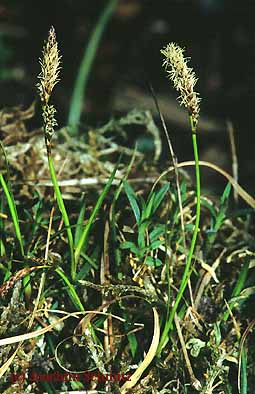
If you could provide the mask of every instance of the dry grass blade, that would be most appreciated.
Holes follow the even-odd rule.
[[[122,386],[120,390],[121,394],[125,394],[126,393],[136,385],[144,371],[149,366],[156,354],[157,348],[159,343],[160,333],[159,318],[157,310],[153,307],[154,321],[154,331],[153,338],[151,344],[151,345],[147,354],[140,366],[130,378],[130,381],[128,381]]]
[[[29,324],[28,328],[29,330],[32,326],[36,312],[40,303],[42,293],[43,293],[44,284],[45,284],[46,273],[44,272],[43,271],[40,281],[40,283],[37,296],[31,318]],[[55,207],[52,207],[50,215],[49,225],[47,234],[47,238],[45,252],[44,258],[46,262],[48,260],[49,248],[51,231],[52,227],[53,217],[55,209]]]
[[[252,320],[248,326],[246,328],[244,333],[243,334],[240,344],[239,354],[238,367],[238,390],[240,394],[241,392],[241,357],[245,341],[247,338],[249,333],[253,328],[255,325],[255,320]]]
[[[202,278],[201,282],[196,293],[194,305],[195,309],[198,309],[198,307],[204,291],[206,287],[209,283],[212,278],[214,279],[217,284],[218,280],[215,273],[216,270],[220,264],[223,256],[226,251],[225,247],[223,250],[212,265],[210,267],[209,265],[202,262],[202,267],[205,271],[206,272]]]
[[[19,344],[15,351],[14,352],[6,362],[1,366],[0,371],[0,379],[3,376],[8,369],[12,363],[14,359],[22,345],[23,344]]]
[[[255,209],[255,199],[241,187],[231,175],[227,172],[215,164],[205,161],[199,161],[199,165],[207,167],[213,169],[217,172],[224,176],[232,185],[234,189],[243,200],[250,206],[254,209]],[[170,167],[160,175],[156,181],[153,186],[153,190],[154,189],[158,182],[167,174],[172,171],[174,171],[174,167]],[[186,161],[177,164],[178,168],[191,166],[195,166],[195,162],[193,161]]]
[[[227,126],[229,137],[231,150],[232,160],[232,170],[234,179],[238,182],[238,161],[236,147],[234,131],[234,129],[233,125],[231,121],[227,121]],[[235,189],[234,192],[234,197],[237,204],[238,202],[238,195]]]
[[[70,317],[77,317],[77,315],[83,313],[81,312],[75,312],[67,315],[62,318],[55,321],[51,324],[41,329],[28,333],[15,336],[1,339],[0,342],[0,347],[3,346],[12,344],[26,340],[35,338],[44,334],[50,331],[57,325]]]
[[[195,377],[190,360],[188,354],[185,343],[182,333],[179,321],[178,315],[176,314],[175,313],[174,320],[175,322],[178,335],[181,345],[185,361],[190,377],[191,382],[193,387],[199,392],[202,387],[200,381]]]

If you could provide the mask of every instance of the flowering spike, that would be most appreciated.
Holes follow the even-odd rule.
[[[199,104],[201,100],[199,97],[199,94],[194,91],[195,84],[197,83],[197,79],[193,70],[194,69],[188,67],[187,63],[189,60],[188,58],[184,58],[184,50],[174,43],[169,43],[165,48],[160,51],[165,57],[163,62],[163,66],[167,72],[169,79],[173,82],[175,89],[181,94],[178,98],[180,104],[185,106],[188,110],[193,122],[194,127],[196,127],[198,120],[199,116],[200,108]]]
[[[43,55],[40,61],[41,71],[38,77],[39,81],[36,86],[38,88],[39,94],[42,104],[43,113],[44,129],[45,137],[46,141],[47,149],[50,149],[50,143],[54,132],[54,128],[57,124],[55,117],[56,110],[53,105],[49,105],[49,100],[51,96],[54,86],[59,82],[60,60],[61,57],[59,53],[54,26],[49,29],[48,39],[43,48]]]
[[[48,104],[52,91],[55,85],[59,82],[60,60],[61,56],[59,55],[58,44],[56,40],[56,36],[54,26],[49,31],[48,39],[43,48],[43,55],[40,60],[41,72],[38,77],[39,79],[37,86],[39,92],[40,98],[43,104]]]

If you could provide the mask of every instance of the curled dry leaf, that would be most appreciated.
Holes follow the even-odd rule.
[[[130,380],[126,382],[125,383],[121,388],[120,390],[121,394],[125,394],[126,393],[136,385],[140,378],[143,373],[151,363],[156,354],[157,349],[159,342],[160,335],[160,331],[159,318],[157,310],[153,307],[154,321],[154,332],[152,340],[151,345],[147,354],[140,366],[130,378]]]

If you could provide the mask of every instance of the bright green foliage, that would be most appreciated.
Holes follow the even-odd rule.
[[[152,191],[148,197],[146,203],[142,198],[138,199],[133,189],[127,181],[122,182],[135,217],[137,225],[137,231],[138,235],[136,243],[128,241],[124,242],[120,245],[121,249],[129,249],[137,257],[139,261],[143,261],[149,266],[158,266],[162,265],[162,261],[160,259],[153,256],[153,251],[157,249],[162,245],[163,241],[159,240],[159,238],[165,231],[165,225],[161,224],[153,225],[153,218],[156,212],[169,190],[169,183],[165,184],[158,192]]]

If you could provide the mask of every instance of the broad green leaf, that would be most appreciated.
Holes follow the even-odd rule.
[[[160,247],[163,243],[163,241],[157,240],[153,242],[150,244],[150,245],[149,249],[152,250],[159,248],[159,245]]]
[[[161,266],[163,264],[161,260],[157,258],[153,258],[152,256],[147,256],[146,261],[145,263],[147,264],[145,265],[158,267]]]
[[[165,225],[157,225],[154,229],[154,230],[150,232],[149,236],[150,242],[152,242],[158,239],[158,237],[165,233]]]
[[[137,246],[132,242],[126,241],[120,244],[120,249],[130,249]]]

